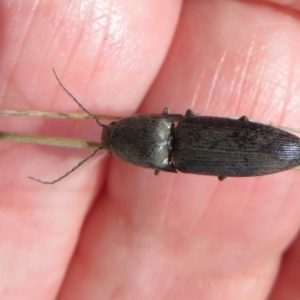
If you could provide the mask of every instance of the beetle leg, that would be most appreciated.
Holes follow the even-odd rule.
[[[156,176],[159,175],[160,171],[161,170],[155,169],[155,172],[154,173]]]
[[[219,181],[222,181],[226,179],[228,177],[224,176],[220,175],[221,176],[218,176]]]
[[[238,119],[238,120],[246,122],[250,121],[249,120],[249,118],[247,116],[243,116]]]
[[[165,109],[164,107],[162,114],[165,115],[169,115],[170,113],[169,109],[166,107]]]
[[[188,109],[186,112],[185,116],[195,116],[195,113],[192,111],[194,110]]]

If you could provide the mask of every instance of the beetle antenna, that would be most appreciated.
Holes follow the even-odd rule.
[[[68,95],[78,104],[80,108],[96,121],[101,127],[105,127],[106,125],[103,123],[95,116],[86,109],[76,98],[72,93],[68,91],[68,90],[63,84],[59,78],[54,68],[53,67],[53,71],[56,78],[59,84]]]
[[[40,179],[39,179],[29,176],[30,179],[34,180],[43,184],[54,184],[59,181],[63,179],[69,175],[77,169],[87,161],[91,158],[99,151],[104,148],[101,146],[97,148],[90,154],[90,155],[81,161],[74,167],[66,173],[58,178],[52,181],[44,181]]]

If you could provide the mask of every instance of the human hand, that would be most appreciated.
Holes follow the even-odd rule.
[[[221,183],[215,177],[162,173],[155,177],[153,171],[132,166],[112,157],[99,156],[56,185],[46,186],[27,179],[28,174],[49,181],[63,174],[89,153],[88,151],[53,149],[49,147],[17,144],[1,141],[0,252],[1,277],[0,290],[1,299],[54,299],[109,299],[271,299],[299,299],[300,295],[297,285],[300,277],[298,265],[300,204],[299,189],[300,173],[292,171],[256,178],[229,178]],[[299,128],[300,24],[296,1],[292,9],[260,1],[137,1],[116,2],[88,1],[2,2],[1,63],[1,108],[64,111],[80,111],[56,83],[51,70],[55,67],[63,83],[91,112],[124,115],[140,112],[159,113],[167,106],[172,113],[185,113],[187,107],[202,115],[237,116],[245,115],[262,122]],[[60,136],[100,139],[100,130],[92,121],[42,120],[6,117],[0,119],[1,130]]]

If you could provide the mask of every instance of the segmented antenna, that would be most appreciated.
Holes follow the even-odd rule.
[[[29,176],[29,178],[43,184],[54,184],[59,181],[63,179],[69,175],[77,169],[96,154],[99,151],[104,147],[100,146],[94,150],[90,155],[81,161],[74,167],[66,173],[58,178],[52,181],[44,181],[40,179],[35,178],[31,176]],[[75,97],[72,93],[67,90],[67,89],[60,80],[54,68],[53,67],[53,71],[56,78],[58,82],[65,92],[78,104],[80,108],[95,120],[101,127],[105,127],[106,125],[102,123],[99,119],[87,110]]]
[[[52,181],[44,181],[40,179],[35,178],[31,176],[27,177],[29,178],[43,184],[54,184],[59,181],[63,179],[80,167],[82,165],[91,158],[99,151],[103,148],[101,147],[100,147],[96,149],[90,155],[81,161],[74,167],[66,173],[58,178]]]
[[[80,108],[95,120],[101,127],[105,127],[106,125],[103,123],[95,116],[86,109],[75,97],[72,93],[68,91],[68,90],[63,84],[59,78],[54,68],[53,67],[53,71],[56,78],[59,84],[68,95],[77,103]]]

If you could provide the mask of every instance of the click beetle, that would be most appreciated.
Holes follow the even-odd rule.
[[[156,175],[159,171],[192,173],[193,174],[214,175],[222,179],[226,177],[241,177],[267,175],[296,167],[300,164],[300,139],[296,136],[283,130],[267,125],[250,121],[245,116],[238,119],[223,118],[217,117],[197,116],[189,109],[185,115],[169,114],[166,108],[162,114],[144,114],[126,117],[103,128],[101,143],[104,149],[125,161],[143,167],[156,169]]]
[[[294,168],[300,164],[300,138],[279,128],[251,121],[245,116],[238,119],[202,116],[197,116],[189,108],[185,115],[177,114],[170,114],[166,107],[161,114],[140,114],[121,118],[108,125],[104,124],[86,109],[64,86],[54,71],[56,77],[60,85],[79,106],[103,128],[100,146],[93,153],[64,175],[53,181],[49,182],[31,177],[30,178],[46,184],[52,184],[67,176],[100,150],[104,149],[126,162],[142,167],[155,169],[155,175],[162,171],[177,173],[181,172],[185,173],[217,176],[221,181],[227,177],[243,177],[267,175]]]

